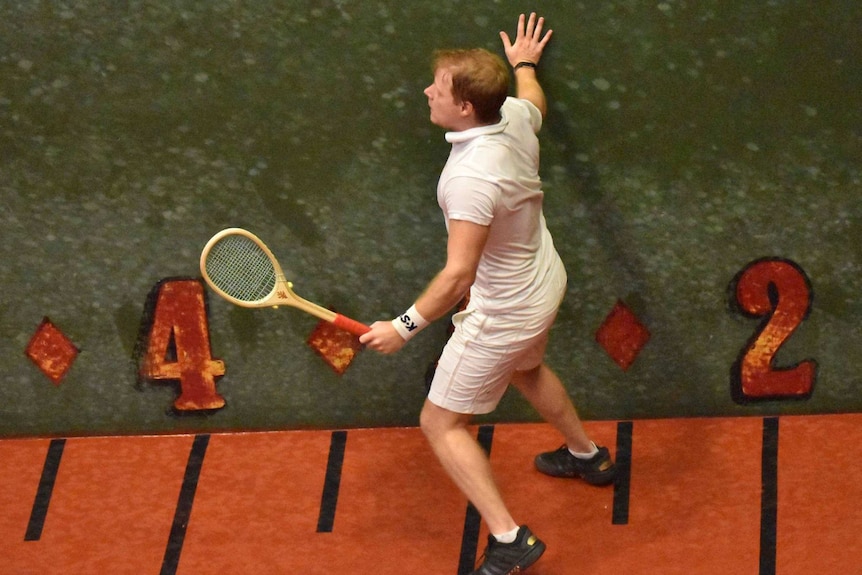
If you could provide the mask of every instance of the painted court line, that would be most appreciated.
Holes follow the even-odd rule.
[[[50,443],[30,518],[25,536],[25,541],[38,541],[41,537],[56,479],[65,445],[65,439],[53,439]]]
[[[346,447],[347,431],[333,431],[331,435],[330,447],[324,483],[317,528],[317,533],[331,533],[333,528],[341,480],[343,462]]]
[[[200,474],[210,437],[207,433],[195,436],[189,456],[173,522],[161,570],[161,575],[172,575],[176,574],[195,495]]]
[[[617,471],[614,487],[612,518],[612,525],[628,525],[629,517],[632,450],[633,424],[630,420],[617,423],[617,436],[615,460]]]
[[[759,575],[776,575],[777,539],[777,520],[778,460],[779,421],[776,416],[763,419],[762,470],[760,550],[760,562]]]

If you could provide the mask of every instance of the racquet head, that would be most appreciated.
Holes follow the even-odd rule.
[[[218,233],[209,240],[201,253],[200,268],[205,280],[214,291],[227,300],[237,305],[248,307],[263,307],[291,303],[284,298],[290,299],[292,294],[281,269],[273,254],[257,236],[246,230],[238,228],[228,228]]]
[[[274,255],[255,234],[240,228],[229,228],[219,232],[208,241],[201,254],[200,263],[201,272],[208,285],[219,295],[230,302],[243,307],[275,307],[283,305],[295,307],[359,336],[370,330],[368,326],[300,297],[293,291],[291,283],[287,281]]]

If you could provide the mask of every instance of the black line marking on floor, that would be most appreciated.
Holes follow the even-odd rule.
[[[195,436],[189,456],[170,534],[161,569],[161,575],[174,575],[177,570],[186,532],[190,517],[200,473],[210,437],[207,433]]]
[[[612,525],[627,525],[629,518],[630,492],[632,448],[633,424],[630,420],[625,422],[618,422],[617,427],[616,459],[617,473],[614,486],[614,492],[612,518]]]
[[[763,421],[762,460],[762,472],[760,550],[759,575],[775,575],[776,571],[777,539],[777,509],[778,467],[779,417],[767,417]]]
[[[332,431],[329,454],[321,501],[317,530],[318,533],[330,533],[333,529],[342,472],[343,461],[345,452],[347,437],[347,431]]]
[[[479,535],[481,524],[481,516],[472,504],[468,503],[465,516],[458,570],[458,575],[466,575],[472,572],[475,566]],[[478,430],[477,441],[490,457],[494,431],[494,425],[481,425]]]
[[[42,473],[32,509],[25,536],[25,541],[39,541],[42,533],[52,495],[55,482],[63,454],[66,439],[52,439],[49,445]]]

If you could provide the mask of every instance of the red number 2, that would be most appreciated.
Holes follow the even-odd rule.
[[[740,403],[756,399],[802,398],[811,394],[816,377],[817,365],[814,360],[809,359],[787,368],[775,368],[774,363],[775,354],[806,318],[811,306],[812,296],[810,282],[804,271],[795,263],[781,259],[762,259],[750,263],[734,280],[733,294],[741,312],[750,317],[765,318],[760,328],[742,350],[739,358],[732,368],[731,379],[734,399]]]

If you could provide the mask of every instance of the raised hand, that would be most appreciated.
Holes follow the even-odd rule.
[[[538,64],[544,49],[553,34],[553,30],[549,30],[543,35],[544,18],[532,12],[527,20],[523,13],[519,17],[514,44],[504,30],[500,32],[506,56],[512,66],[516,65],[521,62],[527,62]]]

